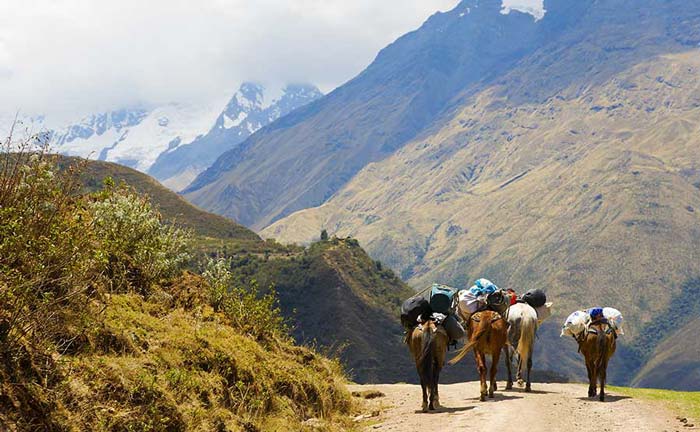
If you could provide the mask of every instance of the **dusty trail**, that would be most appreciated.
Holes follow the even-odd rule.
[[[683,427],[675,415],[663,406],[606,392],[607,399],[604,403],[586,398],[587,386],[579,384],[533,384],[533,393],[526,393],[518,388],[511,391],[502,391],[506,383],[500,382],[495,398],[482,403],[478,399],[480,385],[476,382],[440,385],[440,397],[443,408],[439,412],[424,414],[420,412],[421,393],[420,386],[405,384],[351,386],[351,391],[378,390],[386,396],[374,399],[369,404],[381,408],[381,414],[370,421],[366,429],[370,431],[435,431],[446,432],[463,431],[538,432],[571,431],[632,432],[691,431],[699,428]]]

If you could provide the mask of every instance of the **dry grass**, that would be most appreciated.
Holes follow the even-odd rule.
[[[103,322],[89,334],[91,349],[74,356],[61,356],[57,362],[65,373],[63,383],[56,389],[61,395],[58,408],[52,415],[66,428],[76,430],[126,431],[131,430],[173,431],[197,430],[210,431],[227,430],[266,431],[307,430],[303,423],[308,418],[320,418],[321,430],[340,430],[351,424],[347,416],[353,409],[351,398],[345,387],[345,379],[339,363],[327,359],[308,349],[294,346],[283,340],[264,346],[240,334],[228,324],[224,316],[201,304],[189,309],[171,307],[170,292],[161,292],[148,300],[136,294],[111,295],[105,305]]]

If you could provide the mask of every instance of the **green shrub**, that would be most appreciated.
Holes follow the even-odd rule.
[[[162,223],[160,212],[155,210],[148,199],[135,193],[132,189],[124,185],[114,188],[107,182],[106,189],[96,195],[96,200],[90,204],[90,211],[93,215],[97,235],[101,242],[101,250],[112,290],[122,292],[134,289],[144,292],[148,290],[152,284],[175,275],[189,258],[188,248],[191,234],[174,226]]]
[[[260,342],[269,342],[279,338],[289,339],[288,331],[283,318],[275,290],[271,287],[264,295],[260,292],[257,282],[253,279],[246,288],[236,285],[231,269],[231,260],[218,258],[210,260],[206,265],[206,269],[203,274],[210,286],[209,296],[212,307],[223,312],[236,328]]]
[[[233,276],[230,270],[231,263],[229,259],[209,259],[206,264],[205,269],[202,275],[207,281],[209,285],[208,296],[209,302],[216,311],[220,311],[223,305],[226,296],[229,290],[233,285]]]
[[[94,226],[91,215],[86,209],[86,201],[75,193],[77,187],[73,169],[57,173],[53,168],[53,159],[40,149],[38,151],[4,154],[0,160],[0,346],[6,350],[16,349],[21,340],[28,340],[32,345],[44,349],[47,342],[59,339],[67,324],[69,315],[74,315],[83,310],[88,298],[87,293],[92,291],[95,275],[99,268],[93,232]]]

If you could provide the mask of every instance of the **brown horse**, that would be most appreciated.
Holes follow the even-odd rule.
[[[480,398],[481,402],[486,400],[487,390],[486,380],[487,370],[486,355],[491,355],[492,359],[490,373],[490,384],[488,388],[488,397],[493,398],[494,392],[497,388],[496,381],[497,366],[500,356],[501,351],[507,343],[507,323],[500,314],[487,310],[473,314],[468,321],[468,332],[470,341],[461,350],[449,363],[454,364],[460,360],[473,348],[475,352],[475,356],[481,383]]]
[[[407,341],[411,352],[414,358],[422,389],[422,411],[434,410],[439,407],[439,396],[438,391],[439,375],[444,364],[447,348],[449,342],[447,333],[443,327],[438,325],[434,321],[429,320],[414,329]]]
[[[617,336],[614,330],[606,320],[598,320],[589,325],[588,330],[577,339],[579,346],[579,350],[584,356],[589,378],[589,384],[588,397],[595,397],[597,392],[597,381],[600,380],[600,393],[599,397],[600,401],[604,401],[605,397],[605,386],[607,367],[609,361],[616,349],[616,340]]]

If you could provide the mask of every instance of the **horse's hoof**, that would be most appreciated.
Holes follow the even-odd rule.
[[[530,386],[526,386],[525,391],[525,392],[529,392],[528,393],[532,391],[531,387]]]
[[[514,383],[510,382],[506,384],[505,390],[512,390],[513,388],[513,384]]]
[[[481,402],[485,402],[486,400],[486,396],[485,394],[481,394],[480,399]]]
[[[494,386],[494,391],[497,391],[498,389],[497,383],[494,383],[493,388]]]
[[[428,404],[426,403],[425,402],[422,406],[422,411],[423,413],[427,413],[428,411]]]
[[[601,394],[599,398],[600,401],[603,402],[605,401],[605,395],[603,394]]]
[[[490,398],[494,398],[495,397],[493,393],[491,393],[487,396]]]

